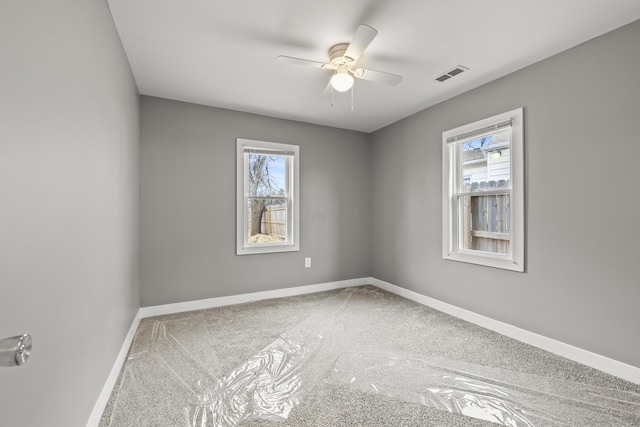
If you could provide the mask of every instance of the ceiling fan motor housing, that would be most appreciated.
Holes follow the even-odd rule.
[[[349,57],[344,55],[346,51],[349,46],[349,43],[341,43],[333,46],[329,49],[329,53],[330,61],[331,65],[336,69],[341,65],[346,65],[349,70],[355,65],[355,60]]]

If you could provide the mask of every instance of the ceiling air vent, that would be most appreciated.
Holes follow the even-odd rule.
[[[469,71],[469,68],[459,65],[458,66],[446,72],[434,79],[440,82],[443,82],[465,71]]]

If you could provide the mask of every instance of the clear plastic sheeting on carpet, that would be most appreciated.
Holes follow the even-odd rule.
[[[233,426],[246,419],[254,417],[269,419],[286,419],[293,408],[299,401],[298,397],[301,393],[302,382],[299,372],[309,357],[310,351],[309,347],[299,339],[282,336],[252,358],[213,386],[205,381],[200,381],[201,390],[198,394],[199,404],[187,411],[188,425],[192,427],[223,426]]]
[[[225,376],[212,387],[205,387],[198,396],[199,403],[193,407],[187,408],[188,427],[205,427],[234,426],[244,420],[254,418],[281,420],[287,419],[290,412],[300,402],[305,392],[318,383],[323,372],[327,371],[335,359],[336,351],[330,348],[334,334],[332,330],[337,326],[341,328],[338,318],[347,308],[351,293],[345,292],[326,301],[301,323],[288,332],[280,336],[272,343],[229,374]]]
[[[347,352],[338,357],[334,371],[329,381],[358,389],[365,392],[378,394],[488,421],[504,426],[521,427],[546,426],[634,426],[640,419],[640,395],[635,393],[582,385],[571,382],[549,379],[506,370],[453,361],[421,358],[417,355],[404,356]]]
[[[386,413],[396,407],[410,408],[419,418],[444,413],[460,426],[493,424],[512,427],[565,426],[640,426],[640,387],[622,384],[629,389],[602,387],[597,384],[621,384],[615,378],[517,342],[372,287],[359,287],[313,295],[203,310],[145,319],[141,323],[100,426],[155,426],[208,427],[227,426],[371,424],[382,425],[416,424],[410,416],[400,423],[401,414]],[[360,419],[351,421],[347,414],[368,403],[363,398],[386,404],[383,420]],[[325,413],[334,409],[322,406],[331,392],[343,396],[338,418],[332,418]],[[498,351],[486,348],[488,340],[493,342]],[[509,349],[521,350],[499,352],[505,342]],[[583,382],[565,380],[573,376]],[[467,419],[481,420],[468,425]]]

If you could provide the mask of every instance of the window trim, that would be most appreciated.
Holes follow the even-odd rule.
[[[523,127],[524,112],[523,108],[519,108],[446,131],[442,133],[443,199],[443,234],[442,251],[443,259],[475,264],[521,272],[525,272],[524,253],[525,249],[524,232],[525,227],[524,208],[524,136]],[[507,121],[511,121],[511,130],[510,174],[511,178],[510,203],[511,210],[510,215],[511,233],[510,238],[510,254],[505,255],[459,248],[458,231],[461,218],[458,214],[458,198],[461,193],[456,191],[456,182],[457,164],[459,160],[455,152],[454,144],[487,134],[496,133]],[[496,191],[490,191],[482,194],[494,194]]]
[[[299,146],[295,145],[256,140],[237,138],[236,149],[236,255],[242,255],[299,251]],[[277,155],[285,155],[290,156],[287,161],[286,175],[287,179],[286,185],[287,215],[287,240],[283,242],[266,243],[258,245],[249,245],[247,231],[248,222],[249,182],[245,179],[248,173],[248,153],[252,149],[259,153],[273,152]]]

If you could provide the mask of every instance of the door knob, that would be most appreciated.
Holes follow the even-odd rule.
[[[31,354],[32,344],[31,336],[27,333],[22,335],[16,336],[0,340],[0,366],[18,366],[26,363]]]

